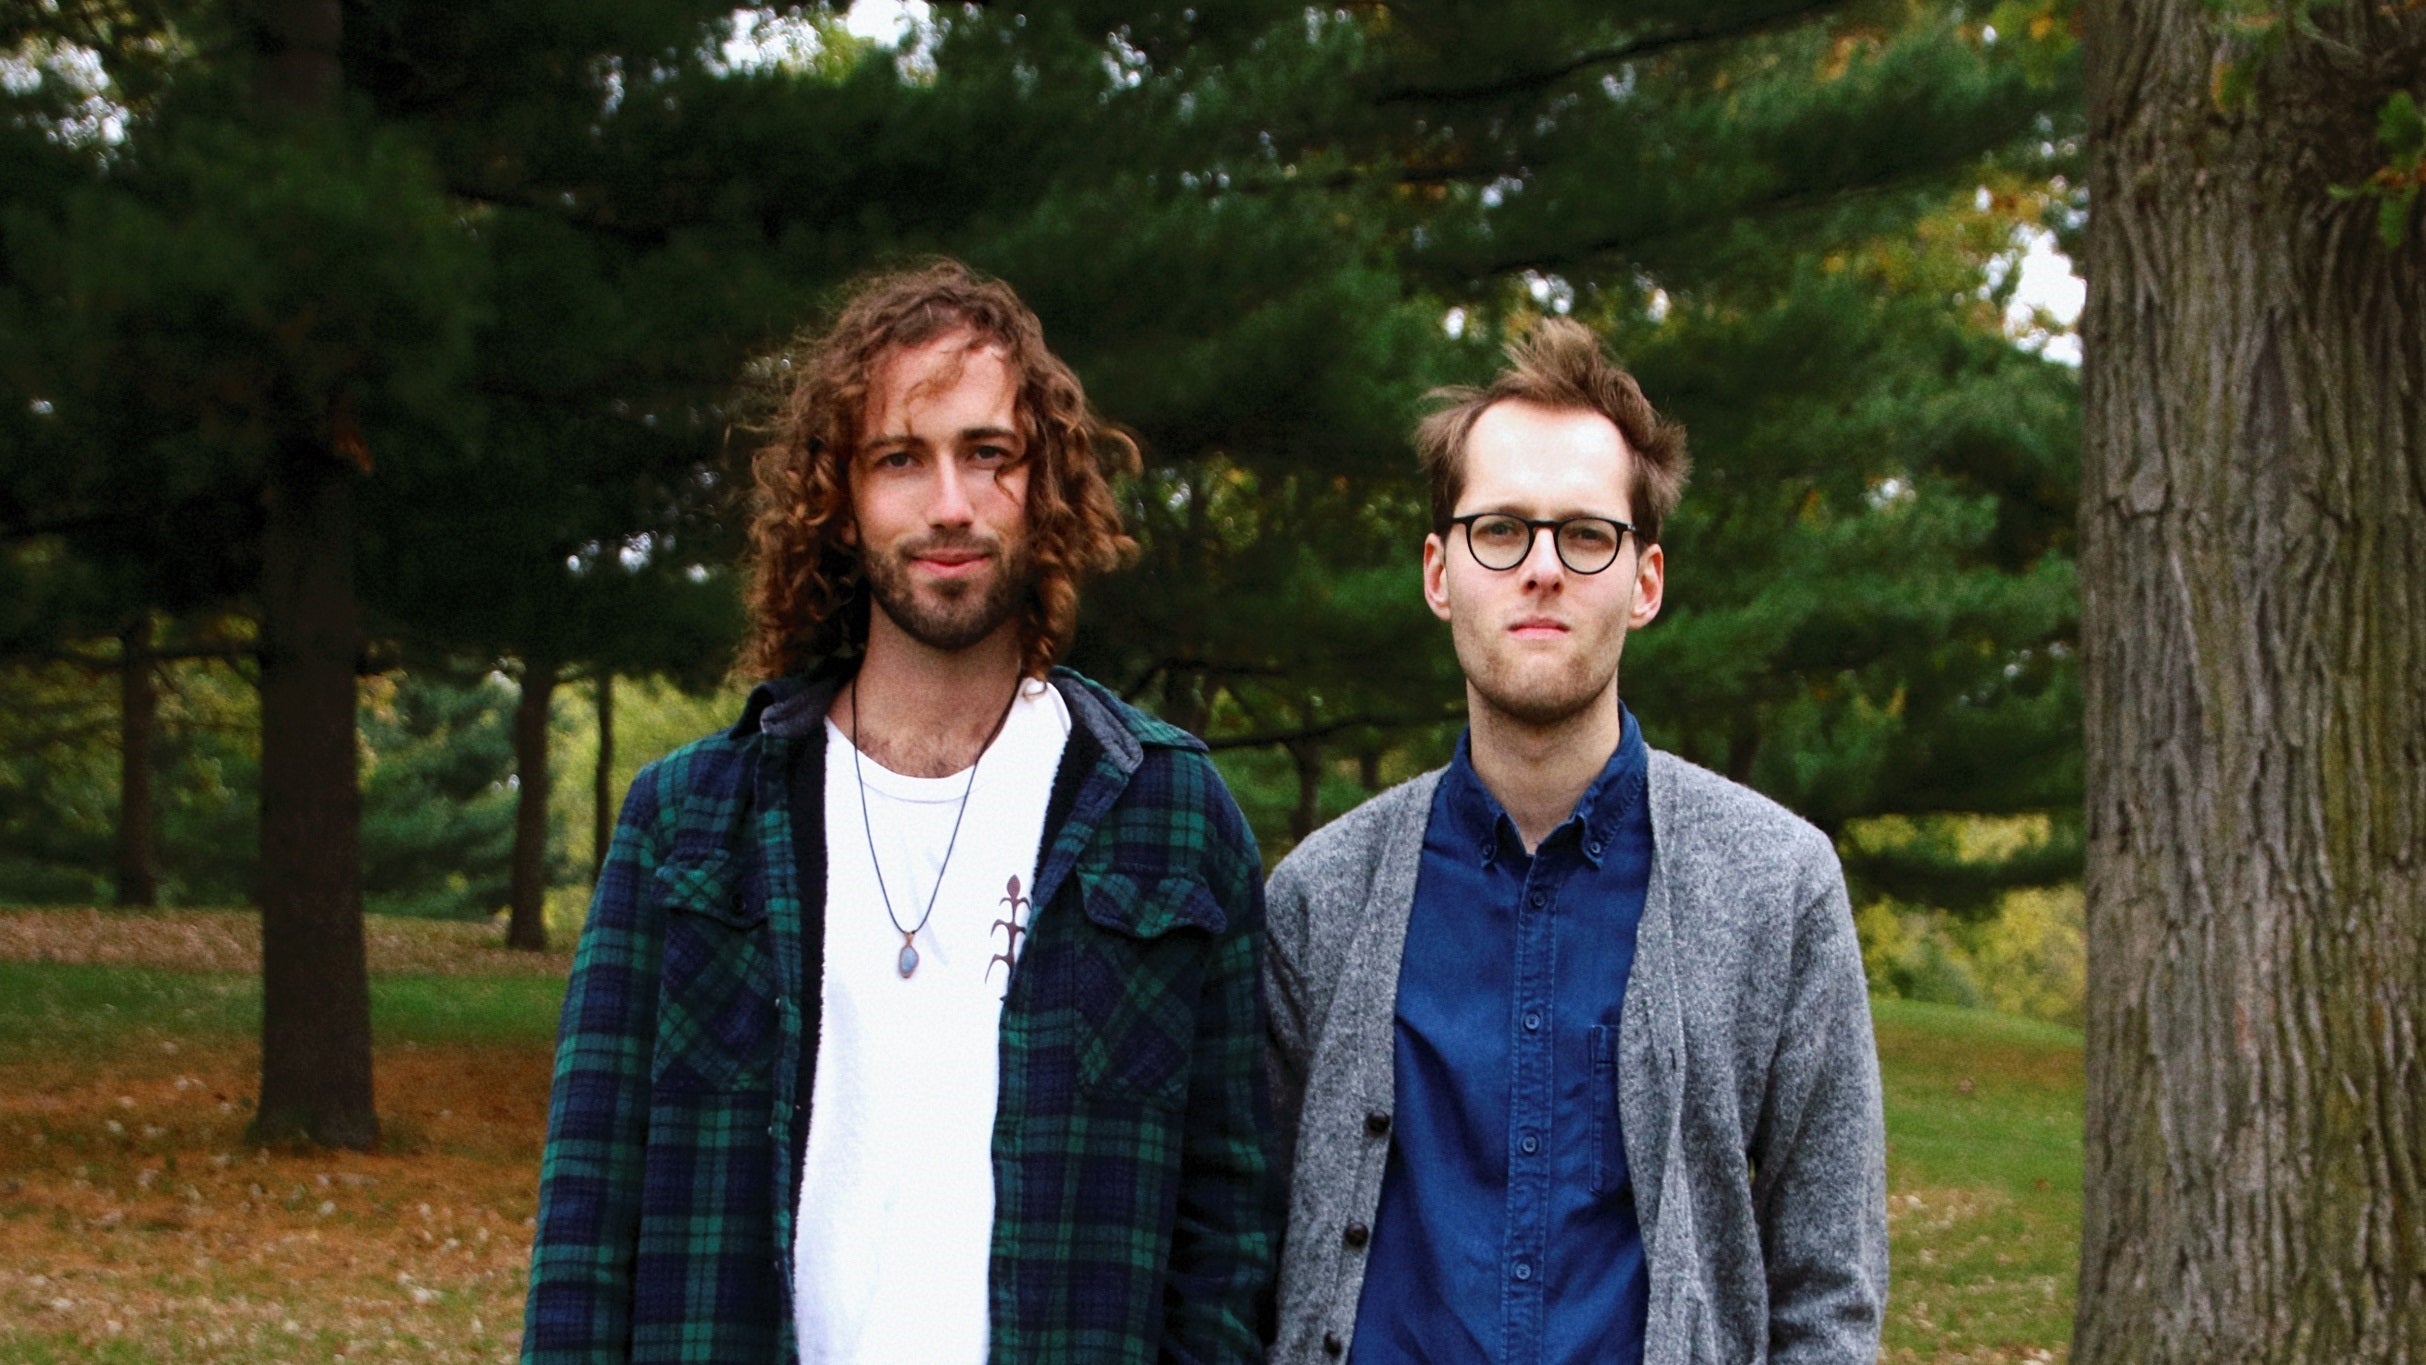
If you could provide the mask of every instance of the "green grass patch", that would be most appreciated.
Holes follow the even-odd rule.
[[[38,1057],[95,1060],[111,1056],[135,1039],[157,1037],[214,1038],[255,1033],[259,1029],[259,979],[227,973],[185,973],[152,969],[78,964],[0,962],[0,1060],[24,1060]]]
[[[553,1043],[566,984],[557,977],[490,977],[398,976],[372,979],[371,990],[374,1037],[382,1042],[453,1043]]]
[[[1873,1001],[1884,1078],[1891,1196],[1891,1287],[1887,1360],[2024,1359],[2034,1349],[2062,1359],[2071,1333],[2081,1216],[2083,1079],[2080,1033],[2059,1025],[1950,1006],[1899,1000]]]
[[[261,981],[250,975],[75,964],[0,962],[0,1061],[43,1056],[99,1059],[134,1041],[153,1038],[229,1039],[257,1037],[260,1025]],[[553,977],[416,976],[373,977],[371,988],[373,1037],[380,1042],[455,1043],[548,1041],[553,1039],[565,983]]]

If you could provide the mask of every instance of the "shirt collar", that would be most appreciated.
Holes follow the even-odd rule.
[[[1574,827],[1579,851],[1592,866],[1599,867],[1625,820],[1639,811],[1647,797],[1647,749],[1632,713],[1620,702],[1621,732],[1618,744],[1603,769],[1581,796],[1571,814],[1542,841],[1545,849]],[[1484,867],[1491,867],[1505,851],[1521,862],[1524,858],[1522,840],[1500,802],[1481,781],[1471,765],[1471,730],[1461,733],[1452,759],[1442,781],[1456,838]]]

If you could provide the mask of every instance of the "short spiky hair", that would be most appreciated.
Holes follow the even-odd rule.
[[[1499,402],[1517,400],[1554,408],[1583,409],[1605,416],[1621,433],[1632,459],[1628,509],[1643,544],[1656,543],[1684,488],[1689,468],[1683,427],[1660,418],[1633,377],[1605,354],[1595,333],[1569,318],[1545,318],[1505,349],[1510,363],[1485,387],[1462,386],[1438,389],[1429,396],[1439,405],[1416,427],[1415,444],[1429,488],[1433,532],[1446,535],[1465,483],[1465,444],[1482,412]]]
[[[1003,351],[1017,381],[1016,406],[1030,469],[1025,512],[1036,582],[1018,614],[1023,673],[1041,676],[1066,647],[1074,630],[1079,585],[1086,576],[1115,567],[1135,553],[1135,543],[1123,530],[1108,479],[1137,467],[1137,445],[1091,410],[1076,375],[1046,348],[1040,322],[1008,286],[949,259],[863,278],[849,288],[831,327],[804,336],[783,358],[791,373],[766,445],[757,452],[748,566],[750,630],[741,659],[742,672],[762,678],[804,672],[825,659],[857,652],[867,639],[869,596],[856,547],[843,538],[852,521],[850,470],[874,377],[886,356],[964,329]]]

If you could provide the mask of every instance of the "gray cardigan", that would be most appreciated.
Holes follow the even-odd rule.
[[[1823,834],[1763,796],[1657,750],[1648,769],[1654,862],[1620,1023],[1620,1114],[1650,1276],[1646,1365],[1875,1361],[1887,1286],[1884,1151],[1880,1082],[1860,955],[1837,857]],[[1269,884],[1266,971],[1274,1092],[1291,1194],[1273,1361],[1322,1365],[1351,1342],[1365,1264],[1364,1237],[1379,1204],[1393,1103],[1394,1008],[1400,962],[1438,771],[1383,793],[1311,836],[1278,866]]]

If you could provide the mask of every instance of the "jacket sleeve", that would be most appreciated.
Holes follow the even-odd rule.
[[[1267,925],[1262,973],[1266,1018],[1265,1064],[1275,1122],[1276,1182],[1285,1190],[1291,1180],[1310,1057],[1307,987],[1303,969],[1307,890],[1291,856],[1277,868],[1265,888]]]
[[[1211,782],[1209,888],[1222,905],[1227,927],[1210,945],[1196,1022],[1166,1303],[1163,1360],[1196,1364],[1261,1361],[1272,1305],[1280,1206],[1278,1178],[1272,1159],[1272,1119],[1263,1068],[1264,1018],[1259,977],[1264,929],[1264,908],[1260,862],[1252,835],[1216,777]]]
[[[660,852],[660,769],[654,764],[637,778],[627,796],[575,954],[562,1013],[544,1155],[521,1359],[529,1365],[627,1360],[630,1351],[633,1281],[662,941],[650,889]]]
[[[1810,860],[1800,899],[1786,1007],[1754,1147],[1753,1197],[1769,1287],[1768,1359],[1780,1365],[1875,1361],[1887,1290],[1884,1136],[1880,1077],[1864,974],[1845,887],[1832,850],[1821,843]]]

